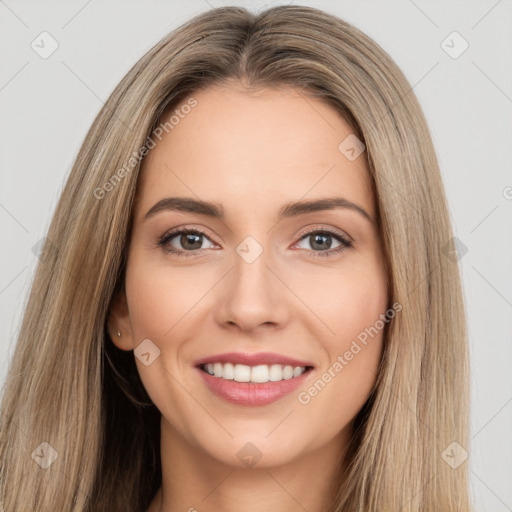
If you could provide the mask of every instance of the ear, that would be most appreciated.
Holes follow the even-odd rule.
[[[133,335],[125,292],[124,289],[117,293],[113,299],[107,323],[108,332],[113,343],[119,348],[126,351],[132,350],[135,348],[133,344]]]

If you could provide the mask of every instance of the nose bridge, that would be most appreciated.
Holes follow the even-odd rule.
[[[263,323],[282,323],[286,317],[286,299],[284,286],[274,274],[275,270],[270,269],[275,266],[275,260],[269,249],[257,241],[254,237],[248,236],[236,247],[233,259],[233,268],[222,292],[222,304],[219,321],[224,322],[237,323],[242,329],[252,329]]]
[[[233,262],[234,266],[235,284],[240,291],[245,292],[246,290],[252,293],[256,292],[270,295],[268,288],[273,286],[269,279],[271,273],[268,267],[270,266],[273,259],[268,247],[264,247],[252,237],[247,237],[236,249],[236,255]]]

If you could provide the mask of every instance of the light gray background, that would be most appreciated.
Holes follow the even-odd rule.
[[[512,0],[450,1],[400,0],[392,1],[326,1],[293,2],[317,7],[336,14],[363,30],[386,50],[404,71],[423,107],[430,126],[441,167],[456,236],[467,249],[460,260],[468,312],[472,369],[472,439],[469,447],[472,491],[477,511],[499,512],[512,511],[512,196]],[[37,260],[31,249],[46,233],[53,210],[83,138],[103,102],[130,67],[164,35],[196,13],[232,2],[197,0],[188,2],[79,0],[55,2],[0,0],[0,119],[2,150],[0,154],[0,312],[0,383],[5,380],[27,294]],[[440,44],[455,30],[469,43],[469,48],[456,59],[448,55]],[[58,50],[44,60],[30,45],[45,30],[58,42]],[[274,3],[233,1],[256,11]],[[451,39],[444,43],[460,49],[460,41]]]

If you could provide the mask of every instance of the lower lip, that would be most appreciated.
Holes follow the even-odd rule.
[[[262,383],[244,382],[239,382],[212,376],[199,368],[197,368],[210,390],[225,401],[239,405],[252,406],[266,405],[276,401],[296,390],[305,380],[311,372],[311,370],[307,370],[299,376],[290,379],[273,382]]]

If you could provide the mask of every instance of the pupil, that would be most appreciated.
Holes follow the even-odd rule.
[[[197,249],[201,247],[200,235],[194,234],[186,234],[181,236],[181,240],[180,241],[183,247],[192,250]],[[189,241],[192,246],[192,248],[189,244]],[[198,246],[194,246],[194,244],[196,245]]]
[[[319,234],[315,234],[317,235],[313,235],[314,242],[312,245],[312,246],[314,249],[316,244],[317,246],[317,240],[322,239],[325,243],[330,236],[331,235]],[[326,248],[326,244],[322,245],[318,244],[319,245],[315,248],[324,249],[325,249],[330,247],[330,243],[329,245],[328,243]]]

